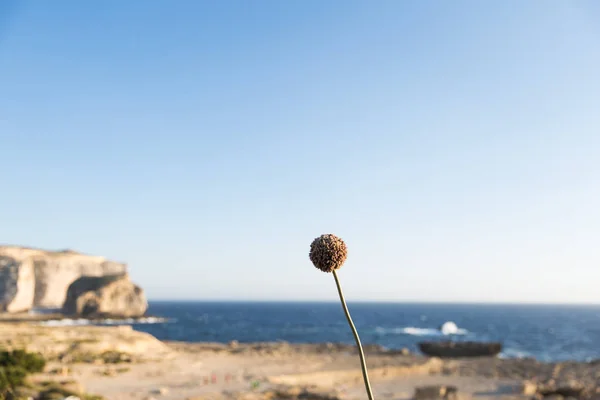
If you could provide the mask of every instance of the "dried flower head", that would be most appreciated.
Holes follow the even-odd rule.
[[[312,241],[309,256],[314,266],[324,272],[331,272],[341,267],[347,258],[347,248],[342,239],[332,234],[324,234]]]

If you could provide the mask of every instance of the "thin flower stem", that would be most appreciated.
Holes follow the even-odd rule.
[[[368,375],[366,362],[365,357],[357,330],[356,329],[350,315],[337,274],[335,270],[332,270],[343,309],[355,339],[360,357],[362,372],[363,377],[365,386],[369,400],[374,400],[374,397],[371,388]]]

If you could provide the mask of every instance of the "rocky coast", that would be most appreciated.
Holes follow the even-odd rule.
[[[22,313],[35,309],[56,310],[66,314],[88,317],[109,316],[121,316],[130,317],[143,315],[147,308],[147,303],[143,290],[130,281],[126,264],[108,260],[104,257],[87,255],[70,250],[52,251],[20,246],[0,246],[0,311],[8,313]]]
[[[71,251],[47,251],[24,247],[0,246],[0,318],[0,350],[8,353],[23,349],[41,355],[46,362],[42,371],[33,370],[27,388],[53,388],[52,397],[43,397],[33,392],[22,398],[45,399],[176,400],[216,399],[272,400],[277,399],[351,400],[366,398],[357,351],[354,346],[331,343],[314,344],[266,343],[204,343],[162,342],[149,334],[133,330],[126,321],[146,316],[147,303],[143,290],[131,281],[125,264]],[[411,354],[408,350],[390,351],[374,344],[364,347],[375,398],[386,400],[466,399],[600,399],[600,362],[576,362],[542,363],[532,359],[500,359],[496,357],[460,358],[440,358]],[[89,321],[113,317],[115,326],[91,326]]]
[[[98,327],[94,326],[44,326],[34,320],[29,322],[0,322],[0,347],[8,349],[22,348],[41,353],[48,361],[45,371],[32,377],[37,382],[66,382],[88,392],[113,400],[154,399],[177,400],[218,399],[317,399],[322,400],[365,399],[356,349],[352,346],[330,343],[317,344],[263,343],[200,343],[162,342],[150,335],[132,330],[129,326]],[[581,363],[575,362],[543,363],[530,359],[500,359],[491,357],[471,359],[442,359],[426,357],[403,351],[388,351],[378,346],[367,346],[366,350],[371,379],[376,398],[383,399],[439,398],[508,399],[536,399],[597,398],[600,381],[600,362]]]

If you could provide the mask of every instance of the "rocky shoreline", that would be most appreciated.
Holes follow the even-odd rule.
[[[113,322],[116,324],[127,325],[138,321],[142,323],[145,321],[167,321],[168,319],[161,317],[148,314],[138,317],[125,317],[121,316],[109,317],[111,316],[81,317],[68,315],[58,312],[52,312],[50,313],[0,313],[0,323],[35,323],[56,322],[57,326],[62,322],[68,325],[66,322],[71,321],[75,321],[88,322],[81,325],[102,325],[106,322]]]
[[[532,391],[531,387],[535,386],[548,395],[556,388],[561,388],[565,391],[570,388],[589,397],[593,394],[600,396],[600,360],[585,362],[572,361],[544,362],[530,358],[512,359],[503,359],[495,357],[462,358],[458,359],[441,359],[411,353],[406,350],[388,350],[378,345],[367,345],[364,350],[368,357],[373,357],[370,367],[377,368],[393,365],[420,365],[431,359],[439,363],[439,369],[435,372],[445,376],[482,377],[492,379],[520,381],[528,383],[528,391]],[[234,342],[229,344],[209,343],[165,342],[171,347],[182,351],[251,354],[257,356],[280,354],[291,356],[300,353],[328,354],[332,353],[354,355],[358,353],[355,346],[338,343],[301,344],[292,344],[285,342],[265,342],[241,344]]]
[[[47,372],[36,379],[46,380],[61,379],[75,380],[91,392],[112,400],[152,399],[236,399],[311,398],[323,400],[326,392],[329,400],[362,398],[360,369],[355,347],[339,343],[295,344],[284,342],[238,343],[210,343],[162,342],[150,335],[133,330],[130,326],[48,326],[22,321],[18,322],[0,322],[0,347],[7,349],[25,348],[29,351],[41,353],[50,363]],[[393,400],[414,398],[416,388],[434,385],[449,385],[457,390],[458,398],[551,398],[555,400],[570,397],[589,399],[600,396],[600,362],[563,362],[545,363],[530,359],[501,359],[493,357],[470,359],[441,359],[414,354],[407,351],[389,351],[380,346],[366,346],[367,360],[373,385],[378,398]]]

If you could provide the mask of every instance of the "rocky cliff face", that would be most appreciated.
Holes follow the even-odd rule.
[[[109,317],[138,317],[144,315],[148,305],[143,290],[131,282],[127,273],[109,276],[93,277],[81,277],[71,284],[68,290],[62,313],[88,318]]]
[[[0,254],[0,312],[17,312],[29,309],[33,304],[35,285],[33,265],[30,261],[20,262],[11,257]]]
[[[85,255],[70,251],[62,251],[56,252],[12,246],[0,246],[0,310],[11,312],[25,311],[34,307],[45,308],[61,308],[65,300],[68,287],[77,279],[83,276],[102,276],[126,273],[127,265],[109,261],[102,257]]]

